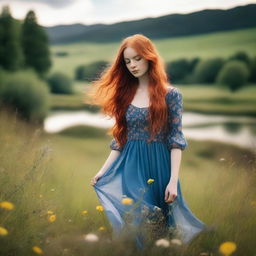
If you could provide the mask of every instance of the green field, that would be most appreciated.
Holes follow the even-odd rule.
[[[218,32],[194,36],[179,37],[175,38],[157,40],[153,40],[160,54],[166,62],[181,58],[185,58],[189,59],[195,57],[205,58],[214,57],[227,57],[238,51],[245,51],[251,56],[256,56],[256,28],[247,29],[230,31]],[[121,42],[115,43],[103,43],[105,44],[80,42],[81,43],[75,43],[63,45],[55,45],[50,48],[53,55],[53,71],[61,71],[67,74],[71,77],[74,77],[74,70],[78,65],[90,63],[94,61],[101,60],[112,61],[115,56]],[[53,54],[60,51],[64,51],[70,54],[66,57],[57,57]]]
[[[109,242],[111,229],[104,213],[98,212],[95,208],[99,203],[96,194],[90,184],[90,180],[101,167],[110,152],[109,143],[111,138],[106,135],[106,130],[98,130],[97,134],[94,129],[87,127],[67,131],[61,134],[52,135],[44,134],[40,130],[22,123],[11,116],[0,112],[1,123],[0,132],[1,145],[0,150],[1,167],[0,178],[1,193],[0,200],[7,200],[15,204],[15,209],[11,211],[1,210],[1,221],[0,226],[5,228],[9,231],[8,235],[0,237],[0,249],[1,255],[34,255],[31,250],[32,246],[40,246],[46,255],[139,255],[134,252],[134,247],[124,242]],[[218,246],[225,241],[234,241],[237,245],[236,256],[253,255],[254,247],[254,233],[256,226],[255,214],[256,210],[255,191],[255,155],[250,151],[227,145],[208,141],[200,142],[189,140],[189,147],[184,151],[180,174],[180,178],[183,195],[191,209],[202,221],[214,228],[214,232],[203,234],[187,248],[182,247],[166,249],[165,253],[180,255],[197,256],[202,252],[206,252],[210,255],[218,255]],[[100,241],[96,246],[85,242],[82,235],[92,232],[99,236]],[[163,250],[153,245],[149,250],[140,255],[163,255]],[[47,219],[49,209],[56,215],[56,222],[50,223]],[[100,226],[104,226],[107,230],[99,231]],[[80,214],[84,210],[89,212],[85,215]]]
[[[228,57],[238,51],[245,51],[251,56],[256,56],[256,28],[213,33],[201,35],[181,37],[166,39],[154,40],[158,50],[166,62],[181,58],[189,58],[198,57],[202,58],[219,57]],[[236,93],[232,93],[225,89],[217,85],[173,85],[180,88],[184,96],[184,110],[212,114],[244,115],[251,116],[256,116],[256,86],[253,84],[249,84]],[[103,60],[112,61],[115,56],[120,43],[106,43],[102,44],[81,42],[64,45],[55,45],[50,48],[53,54],[53,71],[61,71],[73,78],[75,68],[81,64],[87,64],[99,60]],[[84,95],[84,91],[90,85],[86,82],[74,82],[75,86],[76,94],[71,96],[59,95],[51,95],[51,109],[75,110],[78,109],[93,109],[83,104]],[[54,53],[61,51],[69,53],[68,57],[56,57]]]
[[[236,115],[245,116],[256,116],[256,85],[248,85],[239,91],[235,93],[233,93],[216,85],[173,85],[180,89],[183,95],[184,107],[184,111],[191,111],[200,113],[211,114],[224,114],[238,116]],[[86,110],[95,111],[97,110],[83,103],[84,99],[86,95],[84,91],[90,86],[86,83],[80,83],[76,82],[75,85],[76,90],[76,94],[72,95],[61,95],[51,94],[51,110],[78,110],[82,109]]]

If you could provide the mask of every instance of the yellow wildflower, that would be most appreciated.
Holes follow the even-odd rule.
[[[32,249],[36,254],[43,254],[43,252],[41,248],[37,246],[33,246]]]
[[[98,228],[100,229],[98,230],[102,231],[106,229],[104,226],[102,226]]]
[[[42,198],[44,196],[41,194],[40,193],[39,198]]]
[[[2,201],[1,203],[0,201],[0,207],[7,210],[10,210],[14,209],[14,204],[10,202],[6,201]]]
[[[228,256],[232,254],[236,249],[236,247],[237,247],[235,243],[230,241],[228,241],[223,243],[219,246],[219,250],[223,255]]]
[[[87,210],[83,210],[81,213],[83,215],[85,215],[89,212]]]
[[[103,206],[99,205],[97,207],[96,205],[96,210],[101,211],[105,210],[104,209]]]
[[[54,222],[56,219],[56,215],[52,214],[54,215],[50,215],[48,218],[49,223],[50,222]]]
[[[126,205],[130,205],[133,204],[133,199],[128,197],[126,197],[122,199],[122,204]]]
[[[48,210],[47,213],[48,214],[52,215],[53,213],[54,215],[54,212],[50,210]]]
[[[154,182],[154,179],[148,179],[147,183],[150,184]]]
[[[8,234],[8,230],[3,227],[0,226],[0,235],[3,236],[7,235]]]

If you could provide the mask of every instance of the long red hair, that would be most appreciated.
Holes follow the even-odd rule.
[[[92,82],[92,89],[88,94],[91,98],[91,103],[101,106],[101,111],[112,118],[115,118],[115,124],[108,132],[108,134],[113,136],[121,147],[127,142],[127,128],[125,114],[128,107],[132,101],[139,85],[138,78],[134,77],[129,71],[126,66],[123,55],[125,48],[130,47],[136,50],[139,55],[149,61],[148,71],[149,83],[148,85],[150,101],[149,112],[149,125],[150,137],[148,142],[152,141],[157,132],[166,128],[168,112],[165,100],[169,80],[165,68],[165,64],[160,56],[151,40],[142,34],[134,34],[134,35],[127,37],[123,40],[117,53],[116,59],[113,61],[112,65],[106,67],[101,74],[100,78]]]

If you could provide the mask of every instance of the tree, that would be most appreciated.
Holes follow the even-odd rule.
[[[246,52],[242,51],[240,51],[236,53],[231,56],[230,56],[228,60],[238,60],[243,62],[248,65],[249,68],[251,64],[251,60],[249,56]]]
[[[15,24],[15,22],[11,15],[10,11],[9,6],[3,6],[2,11],[0,18],[0,66],[4,69],[10,71],[14,71],[18,69],[21,65],[22,59],[22,54],[20,45],[19,41],[17,28]]]
[[[219,57],[214,57],[216,58],[213,58],[202,60],[196,65],[194,72],[196,82],[201,83],[214,83],[215,80],[218,73],[221,69],[224,63],[224,61],[223,59]]]
[[[250,70],[250,74],[249,81],[253,83],[256,83],[256,56],[254,56],[251,61]]]
[[[217,77],[216,82],[225,86],[229,87],[232,92],[236,91],[242,87],[248,80],[249,76],[249,72],[248,67],[244,62],[236,60],[231,60],[233,61],[228,61],[223,67],[219,73]]]
[[[50,52],[48,44],[48,37],[46,33],[42,27],[37,24],[36,16],[33,10],[30,10],[27,14],[23,23],[22,28],[21,38],[23,50],[25,61],[25,66],[34,68],[37,73],[42,77],[45,77],[51,66]]]
[[[191,72],[190,63],[187,59],[183,58],[181,59],[175,60],[168,63],[167,66],[167,72],[170,78],[170,79],[173,83],[177,83],[182,82],[183,79]]]
[[[72,81],[68,76],[60,72],[55,72],[49,77],[47,82],[52,93],[61,94],[72,94],[74,91]]]
[[[90,82],[98,78],[102,72],[108,65],[109,63],[106,61],[101,60],[89,64],[87,65],[81,65],[76,68],[75,73],[75,79],[77,80],[88,81]]]

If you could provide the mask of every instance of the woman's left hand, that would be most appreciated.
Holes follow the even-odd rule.
[[[165,190],[165,202],[168,203],[172,203],[177,196],[177,182],[174,182],[170,181],[167,186]]]

